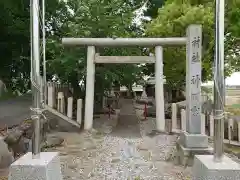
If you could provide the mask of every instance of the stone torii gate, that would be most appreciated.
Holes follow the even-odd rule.
[[[109,38],[63,38],[62,41],[63,45],[68,46],[88,46],[87,55],[87,72],[85,106],[85,116],[84,129],[91,129],[93,124],[93,114],[94,92],[95,70],[95,63],[155,63],[155,81],[156,79],[155,87],[156,109],[156,122],[157,130],[161,131],[165,131],[164,103],[163,78],[163,50],[162,46],[186,45],[187,51],[187,72],[186,76],[187,98],[188,105],[187,109],[187,122],[188,132],[201,134],[201,117],[199,112],[201,112],[201,103],[200,105],[201,91],[200,86],[195,85],[201,83],[201,38],[202,34],[200,25],[190,25],[187,32],[187,37],[154,38],[115,38],[117,39]],[[148,56],[101,56],[95,53],[95,47],[133,47],[131,46],[155,47],[155,56],[152,57]],[[196,107],[197,112],[193,113],[191,110]],[[194,41],[198,47],[192,45]],[[196,57],[194,61],[193,57]],[[194,97],[191,95],[194,94]]]
[[[162,47],[157,45],[163,43],[161,42],[171,43],[171,39],[165,38],[167,39],[122,39],[100,38],[63,38],[63,45],[79,45],[88,46],[87,55],[87,75],[85,103],[85,108],[84,129],[88,130],[92,128],[93,123],[94,93],[95,71],[95,63],[120,63],[124,64],[129,63],[155,63],[155,78],[157,79],[155,87],[156,87],[156,104],[157,112],[156,119],[157,129],[160,131],[164,131],[165,127],[164,107],[163,80],[163,52]],[[140,46],[138,45],[145,46],[155,46],[155,56],[102,56],[95,52],[95,47],[104,46],[104,47],[121,46]],[[185,40],[180,38],[178,41],[181,42]]]

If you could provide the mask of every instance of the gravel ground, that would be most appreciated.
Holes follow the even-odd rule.
[[[181,166],[176,166],[168,160],[174,150],[176,139],[175,135],[158,134],[150,133],[153,135],[149,135],[150,132],[155,129],[155,118],[149,118],[145,121],[141,121],[143,105],[137,105],[137,113],[139,120],[136,125],[127,126],[125,130],[115,133],[118,128],[117,123],[116,116],[112,116],[111,120],[107,120],[107,115],[102,115],[98,118],[94,120],[94,130],[90,132],[73,133],[65,132],[57,132],[53,134],[63,137],[65,140],[62,146],[49,149],[46,151],[56,151],[60,152],[62,171],[65,180],[102,180],[118,180],[116,179],[125,180],[129,179],[136,180],[142,179],[151,180],[186,180],[191,179],[191,168],[185,168]],[[7,179],[7,170],[0,170],[0,179]],[[240,163],[239,159],[235,155],[225,154],[234,160]]]
[[[141,121],[143,112],[139,107],[137,111],[140,136],[136,136],[138,133],[132,125],[124,131],[113,132],[118,129],[117,122],[117,118],[112,116],[112,120],[107,120],[107,116],[102,116],[94,121],[94,130],[90,132],[74,133],[58,132],[57,134],[65,139],[63,146],[51,149],[48,151],[56,151],[60,152],[64,180],[116,180],[138,180],[142,179],[147,180],[191,180],[191,167],[186,168],[174,165],[173,161],[169,161],[169,157],[174,153],[177,136],[175,135],[159,134],[150,133],[155,129],[155,118],[149,118],[145,121]],[[224,153],[238,163],[239,163],[239,159],[235,155]],[[125,133],[121,135],[119,132]]]
[[[141,136],[135,136],[132,134],[131,127],[126,128],[122,137],[119,133],[115,136],[114,132],[117,124],[116,116],[110,120],[106,120],[106,116],[102,116],[94,121],[94,130],[92,132],[72,133],[64,133],[60,132],[56,134],[64,137],[65,141],[62,147],[52,148],[47,151],[59,151],[61,159],[64,180],[86,179],[93,180],[125,180],[129,179],[160,180],[185,180],[190,179],[190,175],[191,169],[173,165],[175,164],[166,160],[171,152],[173,151],[177,137],[173,135],[160,134],[151,136],[147,135],[154,129],[154,119],[149,119],[146,121],[138,121],[140,129],[139,130]],[[137,113],[140,119],[144,117],[140,117],[143,111],[137,110]]]

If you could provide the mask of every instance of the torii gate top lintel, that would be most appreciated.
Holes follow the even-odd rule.
[[[169,38],[62,38],[62,41],[63,45],[72,46],[95,46],[100,47],[98,46],[111,47],[119,47],[123,46],[127,47],[132,46],[141,46],[148,47],[163,46],[172,45],[170,46],[179,45],[185,45],[187,41],[187,38],[185,37],[171,37]]]

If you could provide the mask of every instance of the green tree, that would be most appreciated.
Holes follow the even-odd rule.
[[[29,6],[27,1],[14,1],[10,0],[8,1],[0,1],[0,31],[1,35],[0,40],[1,63],[0,68],[0,79],[2,79],[8,88],[16,88],[16,86],[22,87],[24,90],[24,79],[28,79],[30,74],[24,71],[30,67],[30,63],[24,63],[29,61],[29,38],[30,34],[29,29]]]
[[[1,34],[0,41],[0,50],[1,54],[0,69],[0,77],[4,82],[9,90],[18,90],[22,92],[26,92],[30,87],[30,21],[30,1],[21,0],[17,1],[11,0],[6,1],[0,1],[0,30]],[[64,22],[71,18],[71,13],[67,11],[66,3],[62,1],[54,0],[46,1],[46,10],[47,8],[46,16],[47,34],[47,38],[51,39],[55,39],[61,37],[63,32],[67,32],[66,27],[63,26]],[[48,51],[52,52],[52,50],[48,48]],[[48,52],[47,54],[54,55]]]
[[[132,4],[117,0],[115,1],[106,1],[94,0],[90,1],[86,0],[82,1],[71,0],[67,2],[67,6],[71,9],[73,16],[71,20],[62,25],[69,28],[67,32],[62,34],[62,36],[75,37],[133,37],[137,35],[131,30],[135,28],[132,24],[132,20],[134,16],[133,12],[135,8]],[[52,74],[56,73],[61,80],[70,82],[75,85],[75,89],[79,89],[78,84],[81,79],[85,82],[86,70],[86,49],[84,48],[73,47],[69,48],[65,47],[63,48],[59,41],[53,41],[48,44],[55,48],[51,53],[55,55],[50,59],[48,59],[49,63],[49,68]],[[124,65],[100,64],[96,66],[96,81],[95,88],[97,94],[101,94],[113,85],[113,82],[118,82],[119,84],[128,86],[136,81],[141,73],[141,69],[135,65]],[[137,55],[141,54],[141,49],[137,48],[97,48],[97,52],[103,55]]]
[[[202,69],[203,81],[212,79],[212,69],[214,57],[214,3],[209,1],[203,0],[199,1],[193,0],[168,0],[163,7],[159,9],[157,18],[153,19],[150,23],[146,25],[146,35],[152,37],[181,37],[186,36],[186,31],[187,27],[191,24],[201,24],[203,27],[203,46]],[[185,79],[185,74],[186,58],[185,47],[165,47],[164,50],[164,75],[166,76],[167,82],[170,82],[170,86],[180,87],[184,85]],[[233,49],[235,49],[236,45],[234,41],[234,35],[230,29],[234,27],[229,17],[229,13],[228,11],[227,22],[226,35],[225,52],[225,62],[226,66],[225,71],[226,75],[227,75],[237,68],[237,64],[232,63],[237,63],[233,57]],[[148,66],[148,72],[153,72],[151,66]],[[235,7],[234,12],[240,7]],[[233,9],[234,6],[230,5]]]

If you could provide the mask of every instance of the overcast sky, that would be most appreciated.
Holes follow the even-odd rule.
[[[226,84],[229,85],[240,85],[240,72],[237,72],[233,73],[230,77],[226,78]]]
[[[226,78],[226,85],[234,86],[239,85],[240,85],[240,72],[236,72],[234,73],[229,77]],[[204,83],[202,84],[209,85],[213,85],[213,81],[208,81],[210,82]]]

